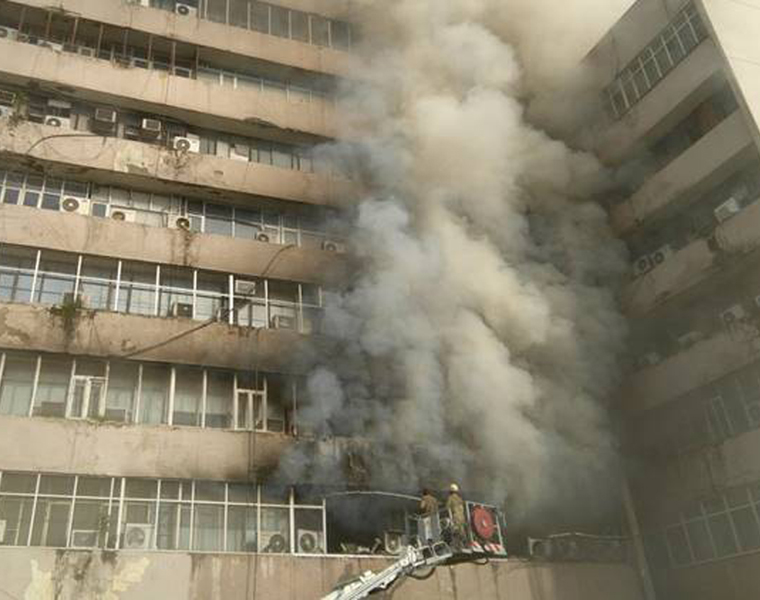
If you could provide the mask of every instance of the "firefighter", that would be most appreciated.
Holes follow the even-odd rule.
[[[420,513],[420,517],[418,521],[418,537],[421,543],[425,543],[430,544],[438,540],[440,536],[439,515],[439,502],[428,488],[423,489],[419,507]]]
[[[452,483],[449,489],[449,495],[446,502],[446,506],[451,518],[451,525],[452,547],[456,550],[462,550],[466,539],[466,526],[465,507],[464,502],[460,494],[458,484]]]

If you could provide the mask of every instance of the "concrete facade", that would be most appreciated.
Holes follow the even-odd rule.
[[[760,192],[754,182],[760,174],[758,125],[757,36],[760,31],[760,4],[756,1],[698,0],[694,2],[638,0],[590,53],[586,63],[597,72],[607,114],[598,133],[596,151],[611,167],[637,171],[609,212],[612,225],[631,250],[632,276],[623,293],[623,303],[632,323],[631,369],[617,399],[628,426],[629,478],[658,599],[714,600],[753,598],[760,587],[760,503],[755,490],[760,479],[760,424],[753,407],[760,394],[751,387],[758,360],[756,231]],[[719,117],[717,99],[722,86],[734,98]]]

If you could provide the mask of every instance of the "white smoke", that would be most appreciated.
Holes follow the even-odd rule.
[[[331,149],[362,179],[368,191],[352,209],[351,245],[361,264],[358,276],[331,304],[325,323],[329,333],[340,340],[340,348],[309,380],[313,414],[336,434],[351,430],[372,441],[373,457],[368,468],[372,484],[410,487],[450,478],[499,500],[508,496],[523,513],[559,497],[570,503],[596,494],[614,464],[614,443],[605,406],[616,383],[625,327],[615,303],[615,286],[626,267],[623,252],[608,230],[605,212],[592,200],[604,176],[594,156],[574,151],[528,124],[525,101],[551,89],[570,67],[567,48],[580,42],[554,0],[389,0],[358,2],[364,33],[356,74],[363,82],[346,90],[342,110],[351,116],[343,133],[351,141]]]

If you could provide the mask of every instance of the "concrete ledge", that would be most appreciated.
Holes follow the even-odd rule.
[[[71,323],[65,323],[46,306],[23,304],[0,303],[0,348],[81,355],[117,359],[160,344],[165,344],[134,356],[136,360],[248,370],[254,365],[262,371],[299,374],[307,372],[311,366],[313,357],[326,350],[327,341],[317,336],[306,336],[290,331],[262,329],[251,329],[214,323],[188,335],[181,335],[199,326],[202,322],[181,318],[147,317],[102,311],[79,310]]]
[[[0,118],[0,156],[32,166],[38,166],[41,160],[61,174],[99,181],[104,179],[115,184],[156,187],[161,185],[164,190],[179,194],[204,194],[211,197],[237,197],[242,203],[249,194],[315,205],[342,206],[357,190],[348,180],[325,175],[306,173],[253,162],[243,162],[200,154],[182,154],[161,146],[123,139],[88,136],[86,132],[65,132],[58,128],[27,122],[11,125],[8,118]],[[86,137],[65,137],[66,134],[79,134]]]
[[[2,243],[14,244],[83,254],[205,269],[219,272],[312,283],[330,283],[340,281],[346,272],[347,262],[346,256],[317,249],[306,249],[210,234],[204,234],[116,221],[107,219],[0,204],[0,221],[3,225]]]
[[[117,598],[124,600],[159,598],[166,600],[226,600],[232,598],[250,598],[254,600],[317,600],[332,590],[339,580],[346,580],[367,570],[380,570],[390,565],[390,560],[380,558],[276,556],[272,555],[235,555],[223,556],[210,554],[117,552],[109,553],[58,550],[39,548],[0,548],[0,561],[5,567],[0,575],[0,585],[7,593],[19,598],[52,598],[52,590],[56,589],[60,600],[89,597]],[[642,600],[636,573],[628,565],[610,564],[542,564],[516,561],[493,561],[487,566],[469,564],[437,568],[427,580],[406,579],[394,588],[394,598],[406,600],[465,600],[506,598],[524,600]]]

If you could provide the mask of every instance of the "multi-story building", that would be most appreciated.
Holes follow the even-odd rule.
[[[619,172],[620,192],[610,203],[611,222],[630,250],[632,274],[623,298],[631,324],[632,366],[619,400],[628,427],[629,479],[653,577],[660,599],[735,599],[755,597],[760,586],[760,383],[760,273],[758,261],[760,198],[760,45],[760,5],[757,1],[693,0],[638,0],[594,49],[586,60],[603,86],[606,117],[601,131],[595,132],[595,149],[604,162]]]
[[[325,497],[307,486],[270,484],[267,477],[284,451],[300,443],[339,455],[341,442],[310,442],[303,379],[318,352],[325,293],[347,272],[346,249],[334,217],[355,189],[323,160],[318,146],[337,135],[336,81],[347,72],[352,39],[345,3],[323,0],[139,0],[0,1],[0,593],[26,598],[319,598],[345,573],[388,564],[386,559],[324,557],[336,547],[328,538]],[[474,565],[442,570],[427,583],[413,583],[408,598],[486,598],[501,589],[533,597],[589,598],[588,590],[619,590],[618,599],[639,598],[635,572],[626,565],[514,569],[505,561],[486,571]]]

